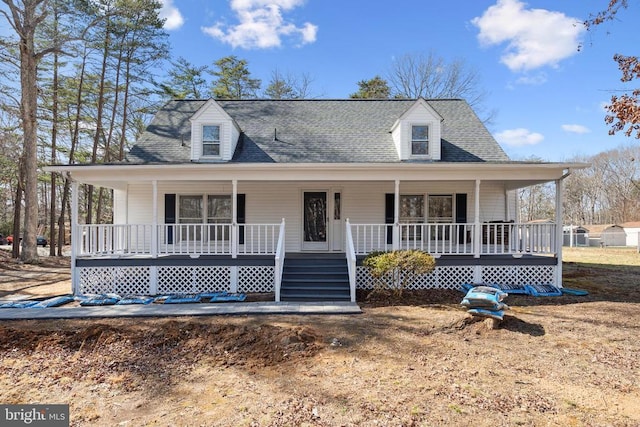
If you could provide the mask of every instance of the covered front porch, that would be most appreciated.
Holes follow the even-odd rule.
[[[317,253],[332,253],[343,258],[346,264],[350,301],[354,301],[357,288],[367,289],[373,286],[373,280],[360,262],[365,255],[374,251],[416,249],[428,252],[438,259],[436,271],[413,285],[417,288],[458,288],[462,283],[519,282],[560,285],[562,167],[519,171],[518,179],[508,179],[513,176],[514,165],[475,165],[462,170],[458,165],[430,165],[436,171],[427,176],[423,166],[406,165],[403,173],[381,164],[377,170],[362,170],[357,165],[333,166],[331,172],[324,171],[325,165],[308,167],[307,170],[271,171],[266,165],[259,178],[254,170],[244,173],[222,174],[219,169],[207,169],[207,165],[193,165],[191,170],[161,172],[150,167],[139,167],[135,174],[123,175],[106,174],[101,168],[71,168],[73,180],[72,212],[73,212],[72,261],[74,293],[105,293],[106,291],[122,294],[195,293],[213,291],[248,292],[273,292],[276,301],[280,300],[284,263],[293,252],[312,256]],[[517,222],[515,189],[542,182],[556,181],[556,222],[530,224]],[[90,183],[114,189],[114,224],[79,224],[79,183]],[[183,204],[197,202],[203,218],[190,222]],[[210,205],[226,202],[228,216],[216,216]],[[198,177],[193,175],[193,168],[202,170]]]

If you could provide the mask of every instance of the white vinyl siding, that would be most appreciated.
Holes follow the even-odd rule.
[[[394,193],[394,183],[389,181],[353,182],[272,182],[238,181],[238,194],[246,194],[246,224],[259,224],[263,223],[278,224],[284,217],[286,222],[286,250],[292,252],[301,251],[302,229],[302,191],[326,191],[330,193],[334,188],[341,188],[341,222],[335,222],[344,225],[347,218],[354,224],[385,224],[385,193]],[[426,199],[430,195],[452,195],[459,193],[467,193],[467,223],[474,223],[474,195],[475,183],[471,181],[452,182],[415,182],[401,182],[400,193],[404,195],[423,195]],[[222,195],[231,196],[232,188],[231,182],[207,182],[185,181],[181,182],[158,182],[158,223],[164,223],[164,194],[194,195],[194,188],[199,189],[197,194]],[[129,186],[127,203],[117,203],[115,217],[121,218],[123,214],[120,210],[128,208],[128,218],[130,224],[153,224],[152,203],[152,187],[150,183],[144,184],[133,184]],[[505,191],[501,182],[481,182],[480,222],[504,220],[507,203],[512,204],[511,213],[515,212],[515,198],[511,197],[505,199]],[[455,217],[455,197],[453,211]]]

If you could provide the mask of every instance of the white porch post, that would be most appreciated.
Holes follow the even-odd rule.
[[[151,243],[151,254],[152,258],[157,258],[159,251],[159,240],[160,228],[158,222],[158,201],[157,180],[152,180],[152,220]],[[154,265],[149,267],[149,295],[157,295],[157,289],[158,267]],[[128,223],[128,216],[127,221]]]
[[[392,247],[394,251],[400,249],[400,217],[399,219],[400,211],[400,180],[396,179],[395,181],[394,194],[394,222],[393,226]]]
[[[232,179],[232,217],[231,248],[231,252],[232,258],[237,258],[238,248],[237,249],[238,241],[238,237],[237,214],[237,179]]]
[[[152,180],[152,222],[151,245],[151,252],[152,258],[157,258],[158,254],[158,236],[159,232],[158,227],[158,201],[157,180]]]
[[[556,207],[555,205],[556,212],[556,216],[555,220],[556,224],[555,243],[555,251],[557,259],[556,280],[556,287],[562,287],[562,240],[563,236],[562,232],[563,214],[563,208],[562,204],[563,198],[563,185],[562,178],[555,180],[556,188]]]
[[[81,240],[79,234],[78,214],[79,186],[78,182],[72,179],[72,187],[71,192],[72,196],[71,217],[71,266],[72,288],[72,294],[79,294],[80,289],[79,284],[79,279],[76,264],[77,255],[79,251],[79,247]]]
[[[237,187],[238,183],[237,179],[232,179],[232,219],[231,242],[231,252],[232,258],[237,258],[239,235],[239,228],[237,224]],[[235,294],[238,290],[238,266],[230,266],[230,292]]]
[[[482,233],[480,219],[480,186],[481,180],[476,179],[475,182],[474,207],[474,257],[479,259],[481,251]]]

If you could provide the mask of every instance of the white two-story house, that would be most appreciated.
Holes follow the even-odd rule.
[[[161,109],[122,163],[48,167],[73,178],[73,284],[75,293],[161,294],[214,291],[273,292],[276,300],[315,298],[355,300],[356,288],[370,289],[374,282],[360,261],[370,251],[418,248],[437,257],[437,270],[410,285],[414,288],[455,288],[464,283],[561,284],[562,212],[562,180],[571,170],[584,164],[512,162],[464,100],[451,99],[415,100],[173,100]],[[518,222],[516,190],[544,182],[556,182],[556,223],[526,224]],[[114,190],[113,224],[80,224],[78,213],[78,184],[91,184]]]

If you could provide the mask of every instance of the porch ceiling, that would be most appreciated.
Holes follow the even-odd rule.
[[[108,188],[123,189],[131,182],[168,181],[359,181],[473,181],[497,181],[504,182],[506,188],[511,190],[558,179],[573,169],[582,169],[590,165],[582,163],[523,163],[519,162],[497,163],[439,163],[369,164],[243,164],[224,163],[210,164],[116,165],[85,165],[49,166],[44,169],[49,172],[60,172],[79,182]]]

